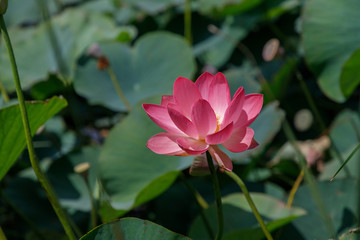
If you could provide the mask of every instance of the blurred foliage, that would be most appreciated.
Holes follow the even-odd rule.
[[[103,235],[112,240],[120,233],[130,239],[189,239],[208,239],[208,235],[203,225],[193,198],[179,176],[183,175],[210,206],[204,211],[215,231],[216,222],[214,200],[210,177],[189,177],[188,171],[193,159],[156,155],[145,147],[147,139],[161,130],[145,115],[141,103],[160,103],[161,95],[171,93],[174,80],[180,76],[194,80],[205,71],[213,73],[220,71],[227,77],[232,95],[240,85],[248,93],[264,93],[264,106],[259,116],[251,126],[260,145],[255,149],[241,153],[228,153],[234,161],[234,170],[246,183],[262,215],[276,239],[328,239],[333,237],[327,228],[308,184],[302,182],[293,199],[292,207],[286,206],[291,190],[301,171],[299,158],[282,127],[285,120],[290,123],[303,155],[309,162],[307,166],[316,179],[315,183],[339,239],[351,239],[358,235],[359,215],[359,153],[355,154],[333,182],[327,182],[360,141],[359,96],[360,43],[359,0],[190,0],[192,44],[184,37],[184,0],[11,0],[4,16],[9,29],[27,103],[35,148],[43,169],[51,181],[62,204],[78,229],[81,239],[96,239]],[[0,176],[1,180],[0,225],[9,239],[64,239],[61,226],[54,213],[30,166],[18,110],[10,65],[5,46],[0,38]],[[224,175],[220,174],[225,214],[225,239],[263,239],[262,233],[236,185]],[[129,108],[119,96],[119,85],[130,104]],[[318,140],[324,138],[331,142],[319,147]],[[133,237],[137,232],[143,234],[137,238]]]

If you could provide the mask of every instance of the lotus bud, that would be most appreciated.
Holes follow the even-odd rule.
[[[0,0],[0,15],[6,14],[4,13],[6,12],[8,5],[8,0]]]

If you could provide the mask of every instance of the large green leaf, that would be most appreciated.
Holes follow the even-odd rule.
[[[124,0],[124,3],[131,5],[134,7],[138,8],[150,14],[157,14],[157,13],[165,10],[170,7],[181,4],[181,0],[180,2],[177,0]]]
[[[23,127],[19,106],[15,105],[6,108],[0,109],[0,120],[1,124],[0,131],[0,180],[4,176],[17,159],[25,147],[26,145],[25,137]],[[37,129],[68,104],[64,98],[54,97],[46,101],[27,102],[26,105],[32,135],[34,135]]]
[[[243,194],[235,193],[222,198],[224,217],[224,239],[262,239],[264,236]],[[270,231],[272,231],[280,227],[305,214],[306,212],[300,208],[294,207],[290,208],[286,207],[286,204],[268,195],[260,193],[252,193],[251,196],[261,215],[267,224]],[[190,237],[197,239],[209,239],[206,230],[200,217],[197,217],[192,225],[190,229]],[[212,204],[205,212],[206,215],[210,222],[212,229],[216,229],[217,224],[216,209],[215,204]]]
[[[111,130],[109,135],[104,144],[99,160],[99,167],[100,175],[103,185],[110,197],[112,206],[117,209],[125,212],[155,197],[167,189],[174,182],[178,175],[180,170],[187,168],[191,163],[191,158],[158,155],[147,149],[146,144],[147,140],[153,135],[162,131],[159,127],[150,120],[144,111],[138,104],[133,111],[122,121]],[[156,99],[160,102],[160,96]],[[148,100],[145,102],[152,102]]]
[[[151,202],[152,212],[156,217],[156,222],[167,228],[171,229],[177,232],[184,233],[188,231],[188,224],[183,224],[192,221],[199,213],[196,202],[190,192],[185,186],[183,181],[178,181],[160,196]],[[199,192],[206,202],[210,203],[215,201],[211,179],[206,177],[193,177],[189,176],[187,179],[192,186]],[[247,182],[249,192],[260,192],[265,193],[278,199],[283,199],[286,195],[284,190],[276,185],[268,182],[254,183],[254,180],[259,180],[252,177],[251,182]],[[239,191],[239,186],[234,182],[229,184],[223,185],[222,192],[227,194],[237,192]],[[224,174],[220,179],[227,178]]]
[[[221,28],[217,33],[201,42],[194,46],[194,53],[204,64],[208,64],[218,68],[222,67],[231,56],[235,48],[239,41],[246,37],[248,31],[243,27],[238,26],[234,26],[234,19],[231,17],[227,17]]]
[[[190,240],[190,238],[181,235],[173,232],[159,225],[149,221],[136,218],[123,218],[123,219],[113,222],[102,225],[92,230],[84,236],[79,239],[82,240],[120,240],[118,239],[125,240]]]
[[[92,44],[98,41],[103,40],[115,39],[121,32],[131,32],[132,28],[119,28],[106,16],[96,13],[89,13],[75,9],[69,9],[52,19],[52,26],[57,39],[59,49],[59,53],[57,57],[64,65],[62,72],[65,78],[72,79],[77,62],[77,58]],[[19,72],[22,77],[21,81],[24,88],[28,88],[38,81],[46,79],[49,73],[59,73],[59,67],[50,40],[46,24],[41,24],[35,27],[30,27],[25,29],[16,27],[9,30],[9,33],[13,40],[13,44]],[[14,90],[11,69],[6,50],[4,46],[0,50],[0,70],[1,74],[0,79],[8,90]]]
[[[195,70],[195,63],[191,49],[183,37],[167,32],[152,32],[138,39],[132,48],[128,46],[114,42],[108,42],[100,44],[100,49],[108,59],[128,100],[131,104],[135,104],[142,99],[159,94],[169,93],[176,78],[180,76],[184,77],[191,78]],[[90,60],[86,65],[78,69],[74,84],[75,90],[81,95],[87,98],[90,103],[94,104],[96,103],[104,105],[114,110],[126,110],[125,106],[117,94],[107,71],[97,69],[95,60]]]
[[[7,26],[17,25],[20,24],[24,24],[35,23],[41,20],[41,9],[39,5],[40,1],[36,0],[10,0],[8,4],[8,8],[6,13],[4,16]],[[51,13],[52,13],[58,10],[56,7],[56,0],[47,0],[48,7]]]
[[[232,96],[234,95],[236,91],[239,87],[243,87],[246,93],[247,94],[254,93],[258,93],[262,90],[260,85],[256,79],[256,70],[247,62],[246,62],[240,67],[234,68],[224,71],[224,75],[226,76]]]
[[[358,210],[358,194],[359,184],[357,180],[353,179],[344,179],[338,180],[336,179],[332,182],[326,181],[317,183],[317,188],[323,200],[325,208],[330,216],[336,232],[339,235],[359,225],[356,221]],[[314,201],[311,195],[309,187],[307,185],[301,186],[295,196],[293,205],[301,207],[307,211],[307,215],[292,222],[293,228],[285,228],[283,232],[282,239],[328,239],[332,237],[322,218]],[[298,235],[300,237],[295,238],[294,235]]]
[[[358,10],[360,7],[360,1],[356,0],[346,0],[342,1],[334,0],[307,0],[303,13],[303,43],[306,61],[314,72],[318,75],[318,83],[324,93],[330,98],[338,102],[346,101],[344,95],[341,91],[340,84],[340,77],[343,66],[346,61],[360,45],[360,21],[358,21]],[[344,92],[348,95],[348,91]]]

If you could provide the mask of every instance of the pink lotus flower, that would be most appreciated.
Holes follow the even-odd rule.
[[[224,152],[219,149],[218,145],[221,144],[227,149],[232,152],[241,152],[255,147],[259,144],[254,140],[254,132],[249,126],[255,119],[258,115],[262,107],[264,97],[260,94],[251,94],[245,95],[244,89],[241,86],[236,92],[232,100],[227,80],[222,73],[218,73],[214,76],[206,72],[199,77],[195,83],[188,79],[181,77],[177,78],[174,84],[173,95],[166,95],[162,97],[161,105],[149,104],[143,104],[143,108],[151,119],[159,126],[166,131],[155,135],[150,138],[147,143],[147,147],[154,152],[158,154],[183,156],[196,155],[209,151],[214,160],[219,166],[220,170],[232,171],[232,164],[231,160]]]

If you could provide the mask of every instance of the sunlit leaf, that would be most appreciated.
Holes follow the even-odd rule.
[[[14,105],[6,108],[0,109],[0,120],[1,124],[0,131],[0,180],[15,162],[25,148],[26,144],[24,130],[20,113],[19,105]],[[26,106],[32,135],[34,135],[37,129],[67,105],[67,102],[64,98],[55,97],[43,102],[39,101],[26,103]]]
[[[340,82],[342,93],[347,97],[349,97],[360,83],[360,49],[356,50],[351,56],[345,63],[342,70]]]
[[[331,0],[314,0],[310,1],[306,1],[305,7],[303,13],[303,43],[306,61],[318,77],[318,83],[324,93],[330,98],[338,102],[345,102],[345,97],[340,88],[340,77],[343,66],[348,59],[359,46],[360,42],[360,21],[358,21],[358,10],[360,7],[360,2],[356,0],[347,0],[343,1]]]

